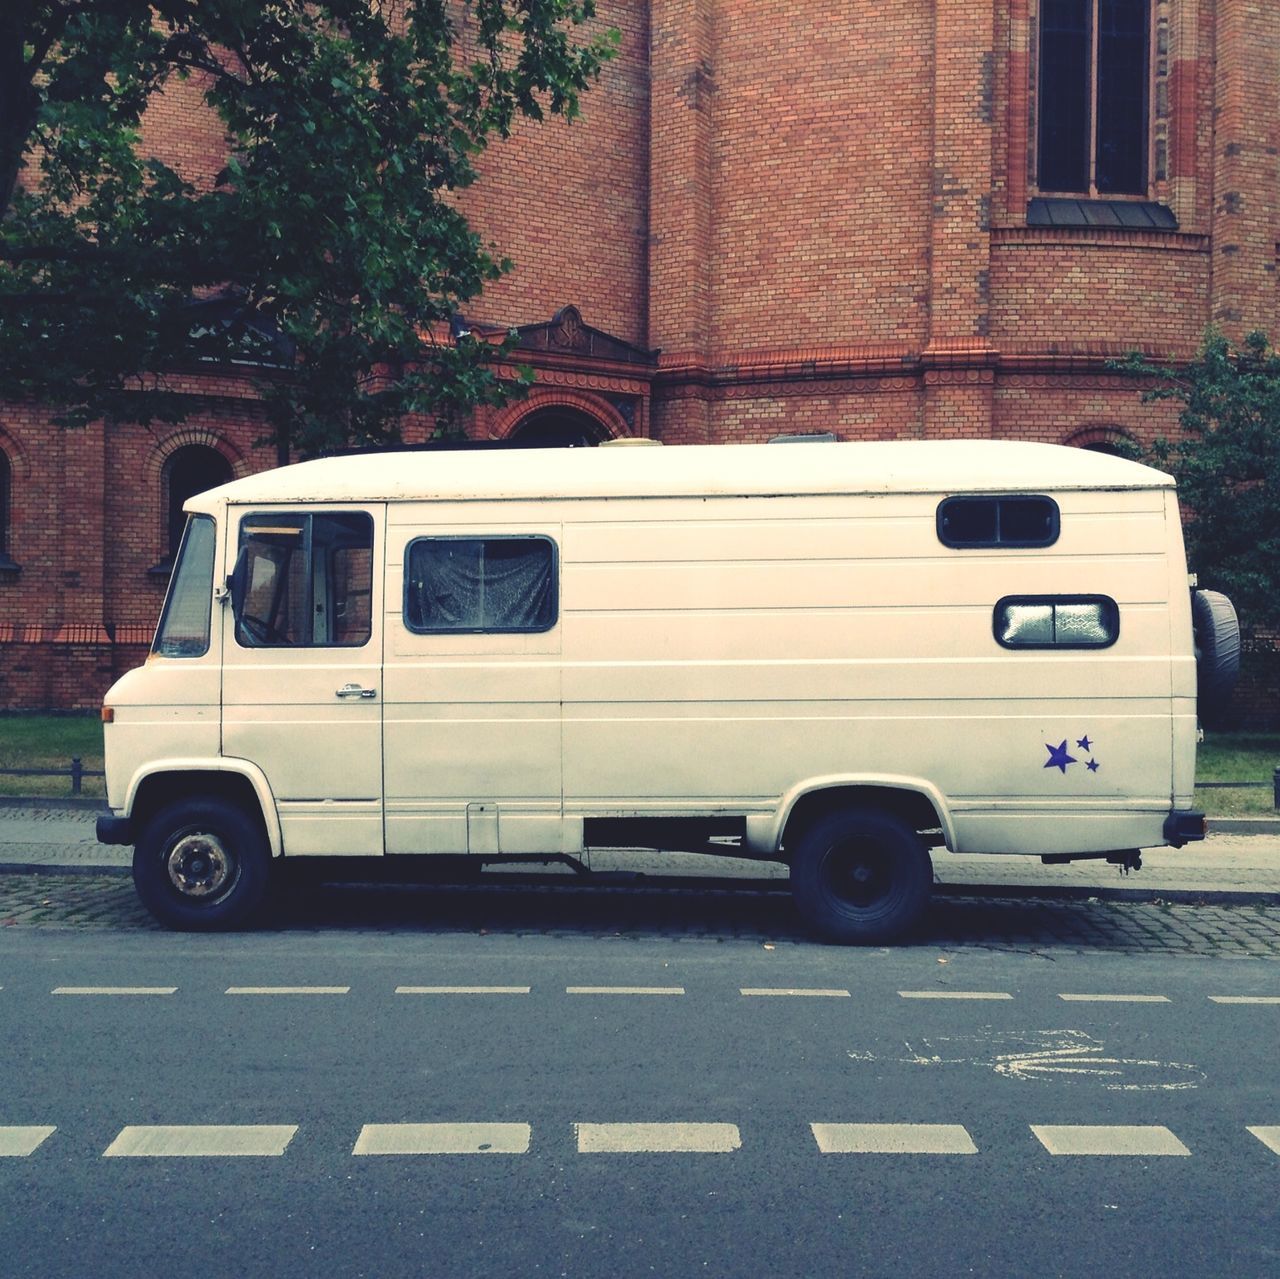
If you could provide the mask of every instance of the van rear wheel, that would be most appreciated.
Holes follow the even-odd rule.
[[[932,881],[932,864],[927,848],[916,831],[901,819],[881,810],[845,810],[820,819],[802,835],[792,853],[790,877],[795,902],[806,923],[824,940],[848,944],[875,944],[897,939],[918,920],[928,902]]]
[[[270,866],[269,849],[262,829],[242,808],[213,799],[190,799],[164,806],[146,823],[133,855],[133,880],[140,899],[152,915],[168,928],[191,931],[225,930],[245,925],[262,906],[268,890]]]

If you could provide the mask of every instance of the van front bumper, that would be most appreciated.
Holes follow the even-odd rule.
[[[109,814],[98,815],[96,822],[96,837],[98,842],[111,845],[131,845],[135,842],[131,818]]]

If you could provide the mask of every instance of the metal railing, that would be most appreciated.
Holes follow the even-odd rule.
[[[69,768],[52,770],[23,768],[13,769],[0,769],[1,776],[70,778],[72,796],[82,795],[82,783],[84,778],[103,778],[105,774],[104,770],[86,769],[80,757],[73,757]]]

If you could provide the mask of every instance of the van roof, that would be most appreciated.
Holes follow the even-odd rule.
[[[1059,492],[1069,490],[1168,488],[1174,484],[1170,476],[1138,463],[1084,449],[1017,441],[950,440],[924,441],[807,443],[805,447],[770,445],[702,445],[643,448],[602,448],[471,451],[393,451],[318,459],[258,473],[205,492],[186,504],[189,511],[209,511],[219,501],[258,503],[406,500],[495,500],[689,496],[766,496],[816,494]]]

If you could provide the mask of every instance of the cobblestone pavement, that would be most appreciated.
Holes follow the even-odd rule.
[[[508,883],[491,885],[296,887],[276,906],[263,927],[290,932],[411,931],[718,941],[736,939],[811,944],[786,893],[753,889],[543,886]],[[1280,958],[1280,907],[948,896],[935,898],[926,921],[907,944],[965,946],[1002,950],[1054,949]],[[137,900],[129,879],[120,875],[10,875],[0,878],[0,928],[105,928],[133,932],[158,930]]]

